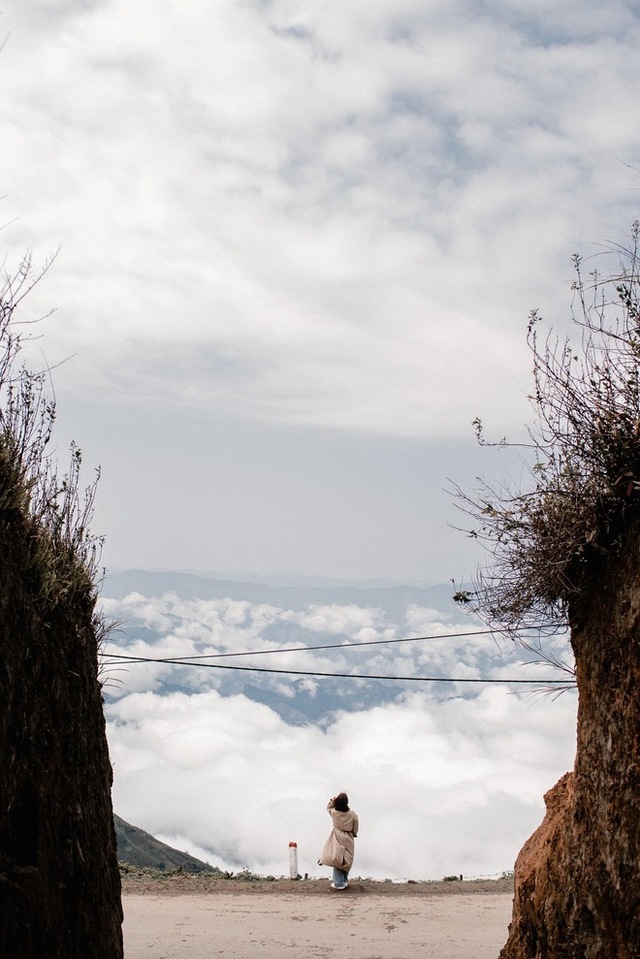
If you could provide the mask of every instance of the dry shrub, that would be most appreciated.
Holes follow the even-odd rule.
[[[0,286],[0,509],[18,511],[31,519],[30,537],[33,569],[40,575],[41,587],[49,599],[56,592],[60,600],[75,590],[91,591],[97,575],[103,539],[90,533],[90,526],[99,474],[97,469],[94,481],[82,492],[80,486],[82,452],[75,444],[71,445],[70,466],[61,478],[56,465],[48,451],[56,414],[55,401],[48,396],[49,370],[33,371],[19,362],[25,341],[33,337],[33,321],[16,319],[16,312],[25,297],[48,270],[50,263],[38,272],[32,268],[31,258],[27,255],[13,273],[5,273]]]
[[[534,390],[530,398],[535,416],[528,431],[528,443],[520,444],[527,453],[529,482],[525,490],[482,484],[477,494],[470,494],[456,489],[459,506],[475,520],[469,535],[481,539],[491,554],[491,565],[477,574],[473,592],[460,595],[486,621],[514,637],[519,629],[535,626],[551,633],[565,629],[569,620],[579,619],[584,600],[605,562],[621,549],[624,531],[640,515],[640,269],[638,259],[639,223],[633,223],[629,243],[608,250],[606,256],[616,258],[615,266],[606,275],[594,270],[585,277],[581,257],[575,256],[571,316],[578,333],[576,346],[549,333],[541,338],[541,319],[537,312],[531,313],[526,337],[533,359]],[[479,442],[486,445],[511,445],[502,439],[498,444],[488,444],[480,419],[474,423]]]

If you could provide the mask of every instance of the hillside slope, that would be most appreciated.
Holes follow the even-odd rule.
[[[191,873],[210,872],[221,872],[217,869],[185,852],[177,850],[158,840],[154,836],[114,815],[118,857],[119,861],[140,868],[152,868],[170,871],[178,869]]]

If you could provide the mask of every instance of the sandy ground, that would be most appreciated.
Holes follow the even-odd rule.
[[[508,883],[421,883],[400,886],[355,880],[345,892],[332,891],[327,881],[256,883],[217,882],[203,885],[186,881],[182,884],[123,883],[125,959],[208,959],[219,956],[253,959],[284,959],[288,956],[304,959],[457,959],[495,959],[506,940],[513,896]]]

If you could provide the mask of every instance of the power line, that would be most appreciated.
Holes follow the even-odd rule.
[[[226,665],[217,663],[207,663],[191,662],[180,659],[141,657],[103,653],[102,655],[117,660],[109,665],[121,665],[140,662],[225,670],[312,677],[375,680],[384,680],[398,682],[461,683],[470,684],[522,684],[543,686],[572,685],[568,679],[492,679],[441,677],[403,676],[345,673],[331,673],[327,672]]]
[[[415,637],[371,640],[362,642],[345,642],[310,646],[280,647],[262,650],[257,650],[217,653],[201,655],[197,654],[181,657],[172,657],[172,662],[183,662],[187,665],[190,660],[215,659],[261,655],[268,655],[293,652],[312,651],[318,651],[332,649],[360,648],[379,645],[386,645],[442,639],[447,639],[485,635],[501,635],[495,630],[485,629],[480,630]],[[549,628],[546,624],[536,627],[522,627],[528,631],[535,629],[541,630]],[[103,653],[103,655],[111,656],[116,654]],[[152,660],[160,663],[164,660]]]

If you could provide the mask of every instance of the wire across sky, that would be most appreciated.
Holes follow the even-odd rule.
[[[245,666],[224,664],[210,661],[224,658],[283,654],[287,653],[320,651],[334,649],[362,648],[366,647],[483,635],[496,635],[494,630],[485,629],[473,631],[426,636],[325,644],[312,646],[283,647],[260,650],[249,650],[178,657],[163,657],[135,656],[120,652],[116,653],[101,652],[102,659],[109,660],[109,666],[145,663],[246,672],[308,677],[371,680],[381,680],[397,682],[430,683],[499,684],[535,685],[539,687],[568,687],[576,684],[572,678],[557,679],[537,678],[486,678],[423,676],[402,676],[385,674],[330,672],[315,670],[282,669],[258,666]],[[558,664],[570,677],[574,676],[569,666]]]

